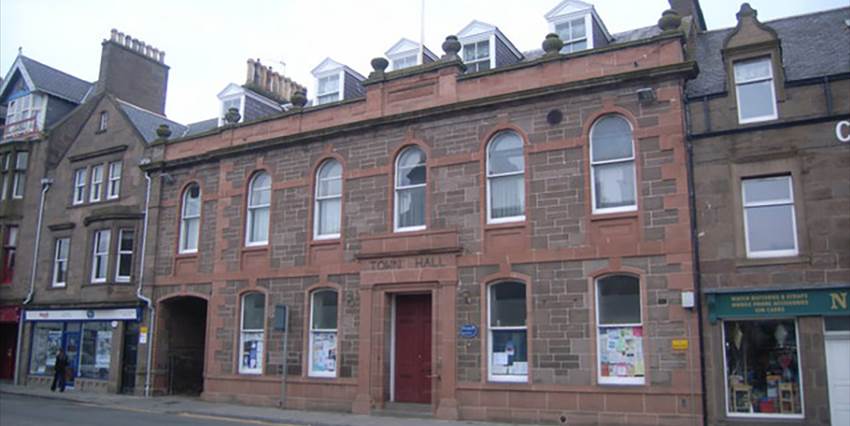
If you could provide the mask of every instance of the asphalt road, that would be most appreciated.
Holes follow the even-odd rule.
[[[124,409],[115,409],[55,399],[49,399],[8,394],[0,394],[0,426],[47,426],[62,425],[113,426],[117,425],[124,426],[174,425],[179,426],[202,425],[220,426],[249,425],[273,425],[278,424],[256,421],[242,421],[203,416],[183,414],[163,414],[140,411],[132,411]]]

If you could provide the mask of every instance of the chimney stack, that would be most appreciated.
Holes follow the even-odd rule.
[[[153,46],[115,29],[111,29],[109,39],[103,41],[99,78],[96,87],[97,92],[106,91],[127,102],[160,114],[164,114],[167,89],[167,84],[169,68],[164,62],[165,52],[158,49]]]
[[[305,89],[305,87],[295,82],[273,70],[272,67],[263,65],[259,59],[247,59],[247,69],[245,86],[264,94],[282,103],[286,103],[296,91]]]
[[[704,31],[707,29],[701,8],[698,0],[668,0],[671,9],[677,12],[682,17],[691,16],[695,26],[697,27],[697,31]]]

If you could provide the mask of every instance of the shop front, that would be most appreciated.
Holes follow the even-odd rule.
[[[4,306],[0,308],[0,380],[12,380],[14,376],[14,372],[16,363],[16,345],[20,316],[20,306]]]
[[[809,424],[813,419],[824,420],[822,413],[830,412],[831,424],[849,424],[838,420],[850,413],[848,387],[841,384],[849,381],[846,352],[842,358],[835,355],[850,334],[850,309],[848,305],[849,287],[836,286],[804,289],[771,289],[723,291],[714,290],[707,295],[710,345],[723,349],[706,352],[714,369],[708,368],[707,381],[714,387],[715,415],[728,423],[747,422],[756,419],[785,419]]]
[[[124,332],[135,329],[140,317],[139,308],[116,308],[108,309],[30,310],[26,310],[24,316],[30,336],[28,356],[28,384],[48,385],[52,380],[56,354],[60,348],[64,350],[68,358],[67,386],[75,389],[108,392],[116,392],[121,389],[122,382],[127,376],[122,365],[123,346],[135,337]]]

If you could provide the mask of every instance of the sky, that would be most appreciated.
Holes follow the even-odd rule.
[[[247,58],[256,58],[308,88],[313,88],[312,69],[328,56],[366,75],[371,71],[370,59],[380,56],[402,37],[419,41],[421,0],[370,0],[352,1],[332,0],[168,0],[117,1],[113,0],[0,0],[0,72],[5,78],[21,47],[24,55],[87,81],[97,81],[102,41],[115,28],[166,52],[165,63],[170,66],[166,111],[168,117],[184,124],[215,117],[219,107],[216,95],[229,83],[244,84]],[[549,29],[543,16],[561,0],[425,0],[425,45],[436,54],[442,54],[441,44],[446,35],[455,34],[474,19],[495,25],[522,51],[538,49]],[[663,10],[669,7],[667,0],[584,0],[593,4],[610,33],[655,25]],[[846,6],[849,0],[749,0],[761,21]],[[734,26],[741,1],[703,0],[701,4],[709,30]]]

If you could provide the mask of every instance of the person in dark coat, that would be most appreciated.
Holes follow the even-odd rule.
[[[68,364],[68,359],[63,349],[60,348],[55,358],[54,373],[53,381],[51,387],[51,391],[55,391],[58,385],[60,392],[64,392],[66,385],[66,371]]]

